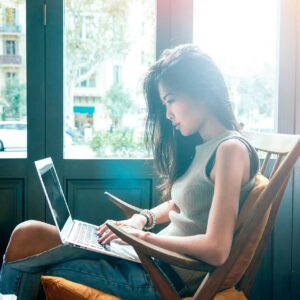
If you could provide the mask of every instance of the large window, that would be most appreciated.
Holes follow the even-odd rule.
[[[279,19],[279,0],[198,0],[194,4],[194,43],[197,44],[215,60],[223,72],[229,89],[230,95],[238,121],[244,124],[246,130],[274,131],[276,126],[275,121],[277,102],[278,53]]]
[[[84,0],[72,1],[65,1],[64,50],[64,158],[71,158],[115,157],[126,158],[131,157],[135,158],[147,156],[144,143],[145,104],[142,92],[141,80],[145,71],[155,60],[156,0],[115,0],[111,1],[97,0],[88,1]]]
[[[2,46],[0,56],[0,158],[27,157],[27,120],[26,97],[26,35],[25,0],[17,1],[8,1],[0,0],[0,43]]]

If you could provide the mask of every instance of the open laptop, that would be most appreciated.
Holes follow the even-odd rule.
[[[50,157],[41,160],[35,161],[35,165],[52,215],[60,236],[62,243],[100,253],[133,261],[139,262],[138,256],[134,250],[130,245],[122,244],[113,241],[108,245],[102,245],[98,243],[98,236],[96,230],[98,226],[73,219],[68,206],[55,169],[52,159]]]

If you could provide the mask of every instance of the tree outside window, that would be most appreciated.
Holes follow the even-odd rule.
[[[82,0],[76,1],[66,0],[65,5],[65,29],[64,71],[65,81],[64,109],[65,127],[72,128],[72,132],[80,131],[83,138],[65,145],[64,158],[89,157],[136,157],[147,156],[143,142],[143,133],[145,114],[145,106],[141,86],[141,80],[145,71],[155,59],[155,32],[156,0]],[[142,51],[145,57],[144,61],[137,59]],[[142,26],[144,34],[140,35]]]
[[[9,8],[5,8],[5,21],[6,25],[11,26],[17,25],[16,24],[16,9],[11,7],[7,7]]]
[[[223,72],[229,91],[229,95],[239,122],[245,124],[245,130],[266,131],[272,131],[276,130],[275,118],[277,102],[278,53],[279,19],[278,13],[280,1],[268,0],[229,0],[225,1],[217,0],[200,0],[194,2],[194,42],[214,59]]]

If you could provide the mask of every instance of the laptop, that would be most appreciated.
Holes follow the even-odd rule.
[[[125,244],[118,243],[117,240],[113,240],[109,245],[102,245],[98,243],[98,236],[96,231],[97,225],[92,224],[73,219],[72,217],[62,189],[52,160],[50,157],[41,160],[35,161],[35,165],[53,218],[56,226],[59,232],[60,238],[63,244],[67,244],[76,247],[82,248],[87,250],[136,262],[140,262],[136,253],[132,246]]]

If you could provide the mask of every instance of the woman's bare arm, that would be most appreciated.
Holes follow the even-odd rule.
[[[150,210],[156,215],[156,220],[157,224],[161,224],[166,223],[170,221],[169,217],[169,213],[171,210],[174,211],[179,212],[179,210],[175,203],[171,200],[169,200],[157,206]]]
[[[166,223],[170,221],[169,216],[169,212],[172,210],[179,212],[179,210],[172,200],[169,200],[155,207],[150,210],[156,215],[156,224],[161,224]],[[135,214],[127,220],[119,221],[118,224],[131,227],[142,230],[146,224],[147,218],[143,215],[139,214]],[[119,238],[115,234],[110,231],[105,223],[98,227],[98,232],[100,236],[98,241],[102,244],[108,243],[114,239]]]
[[[216,154],[216,160],[214,168],[214,175],[215,187],[212,205],[210,210],[206,234],[182,237],[168,236],[162,236],[147,232],[137,231],[132,233],[155,245],[184,254],[192,256],[214,265],[220,265],[225,262],[230,252],[239,205],[240,192],[242,184],[249,179],[250,167],[248,151],[241,142],[234,140],[224,142],[219,147]]]

